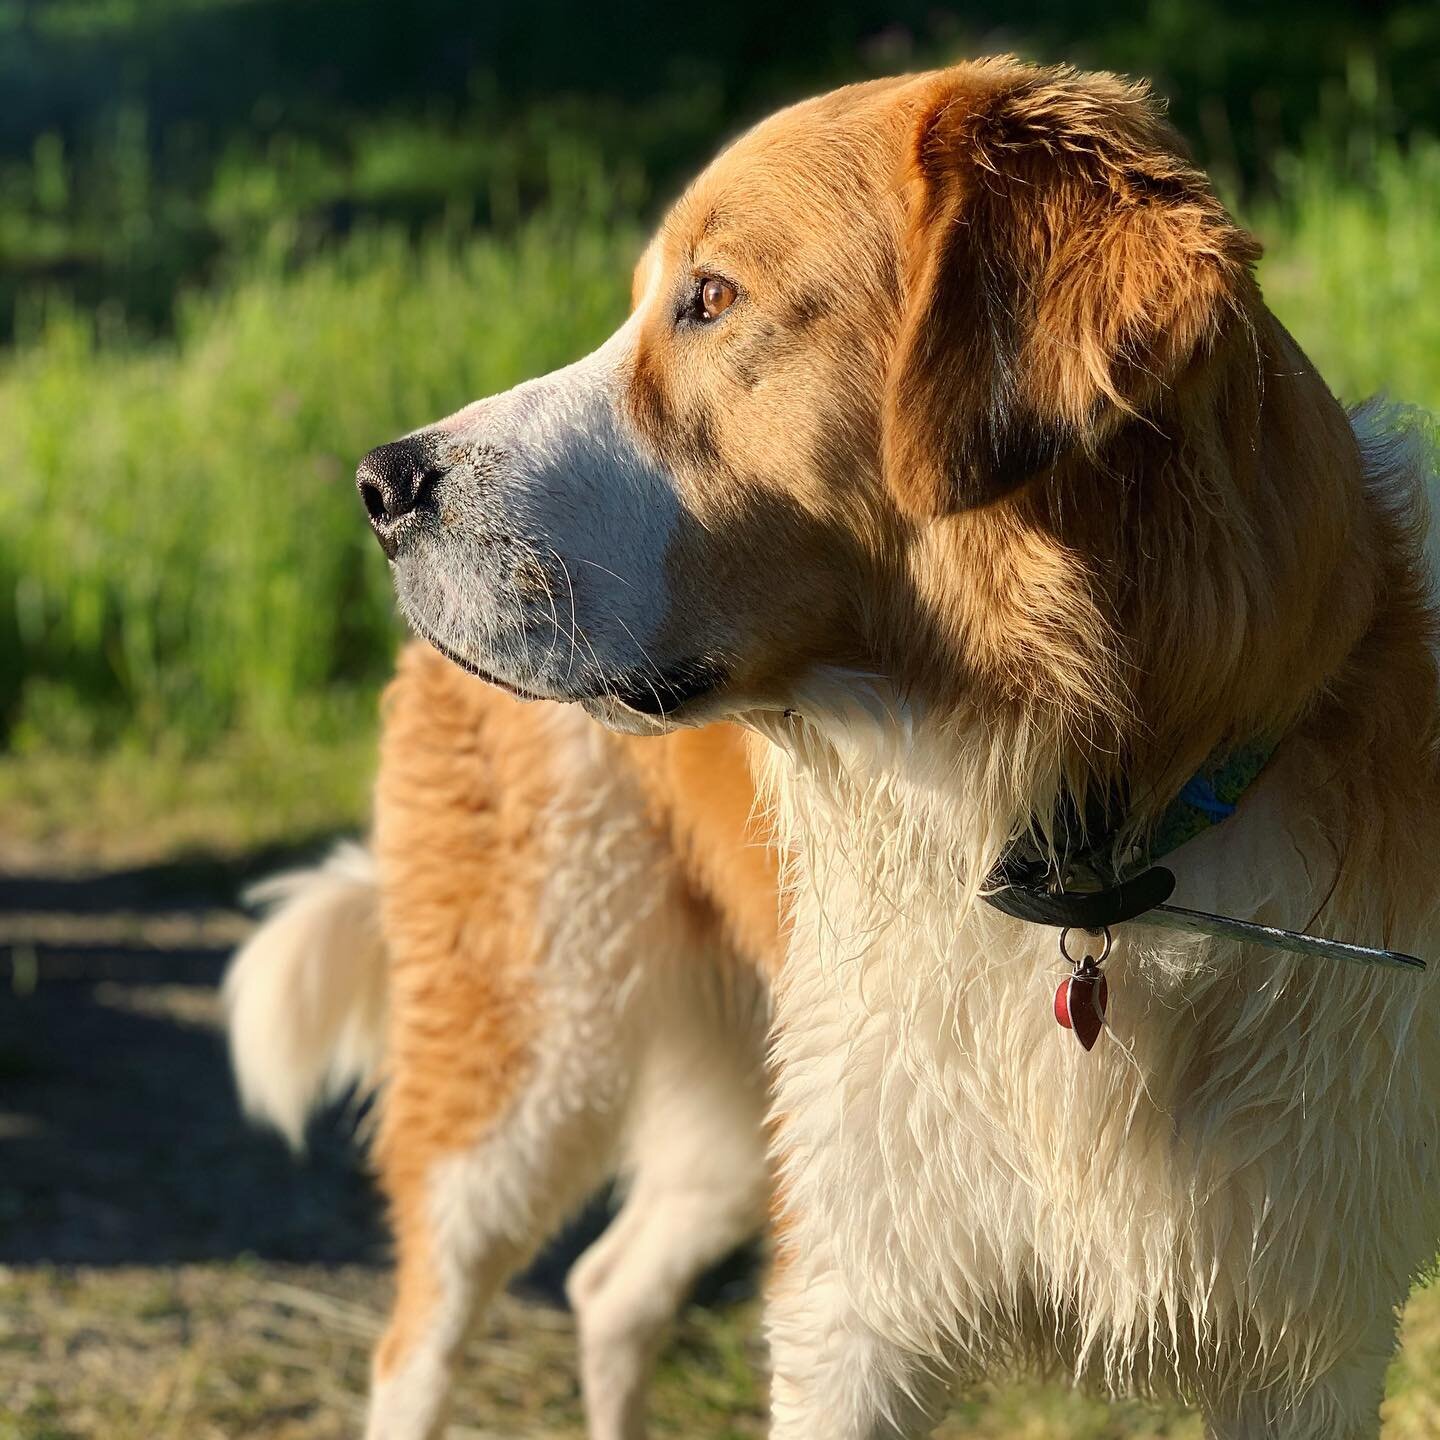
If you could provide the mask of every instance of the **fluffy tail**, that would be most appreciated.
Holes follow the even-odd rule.
[[[249,1116],[278,1128],[297,1149],[302,1145],[306,1119],[312,1110],[355,1087],[375,1084],[383,1054],[386,1000],[386,958],[379,916],[379,895],[373,859],[365,849],[353,843],[340,846],[317,868],[278,875],[253,888],[247,898],[267,907],[266,919],[231,962],[223,987],[232,1062],[243,1107]]]

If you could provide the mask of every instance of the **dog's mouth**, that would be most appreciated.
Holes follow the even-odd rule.
[[[608,700],[615,701],[638,714],[655,719],[664,719],[718,688],[727,677],[724,668],[713,661],[693,660],[658,669],[636,669],[610,677],[590,690],[565,694],[544,695],[524,688],[495,674],[423,631],[416,629],[422,638],[449,661],[473,676],[524,701],[548,700],[563,703]]]
[[[633,671],[609,684],[600,692],[640,714],[653,718],[665,718],[719,688],[726,678],[726,671],[719,664],[706,660],[692,660],[654,671]]]
[[[559,698],[528,691],[483,668],[470,659],[416,627],[417,634],[449,661],[461,669],[484,682],[502,690],[521,700],[536,701]]]

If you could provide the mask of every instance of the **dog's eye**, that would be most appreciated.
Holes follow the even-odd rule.
[[[735,287],[725,280],[715,277],[709,277],[703,280],[700,289],[700,298],[702,314],[706,320],[712,320],[731,305],[736,297]]]
[[[706,276],[699,279],[694,295],[692,312],[695,319],[704,322],[713,321],[737,299],[737,289],[728,281],[718,277]]]

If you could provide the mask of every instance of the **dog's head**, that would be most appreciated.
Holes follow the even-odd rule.
[[[1143,88],[1102,76],[995,61],[849,88],[778,114],[726,150],[676,203],[638,265],[630,319],[590,358],[467,408],[367,457],[358,481],[412,625],[463,665],[523,693],[578,702],[621,729],[801,705],[823,675],[881,674],[913,699],[954,701],[976,687],[1082,694],[1126,647],[1106,643],[1138,595],[1136,535],[1145,496],[1184,475],[1233,466],[1234,446],[1256,451],[1260,354],[1253,242],[1232,223]]]

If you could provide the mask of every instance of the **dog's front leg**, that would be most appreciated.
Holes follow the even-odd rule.
[[[785,1252],[772,1285],[767,1312],[772,1369],[772,1440],[891,1440],[930,1433],[944,1388],[931,1365],[877,1333],[857,1312],[822,1245],[806,1252],[804,1226],[791,1220],[785,1228]]]

